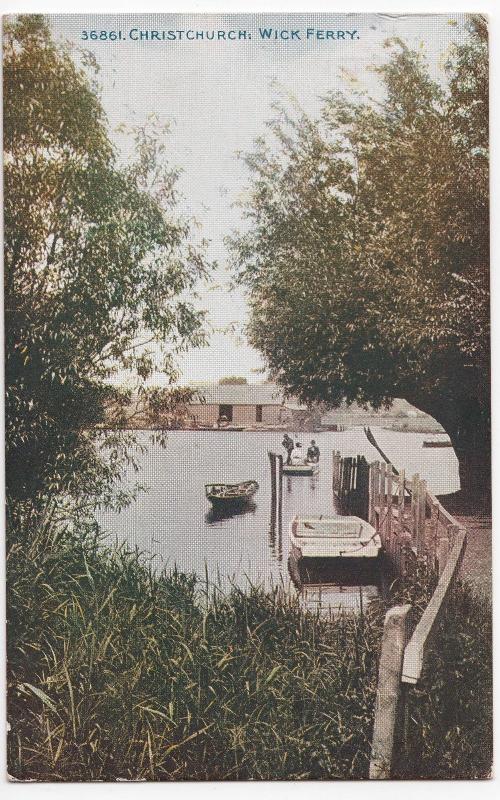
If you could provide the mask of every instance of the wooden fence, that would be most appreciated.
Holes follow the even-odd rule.
[[[396,761],[403,750],[405,707],[408,689],[420,681],[427,652],[432,646],[434,635],[445,615],[462,562],[466,546],[466,532],[429,491],[425,481],[418,475],[407,478],[404,471],[397,471],[392,464],[378,461],[366,466],[367,478],[359,459],[342,458],[337,451],[333,455],[333,488],[345,512],[356,513],[369,521],[380,535],[385,554],[396,574],[403,580],[420,564],[426,565],[428,570],[436,579],[436,588],[422,615],[412,630],[410,605],[391,608],[386,614],[380,662],[369,778],[378,779],[391,778],[396,767]],[[352,502],[359,511],[352,511]],[[365,491],[364,501],[359,497]]]

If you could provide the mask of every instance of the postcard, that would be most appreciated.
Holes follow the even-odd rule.
[[[492,770],[491,526],[488,130],[488,21],[480,14],[305,13],[9,15],[3,18],[7,565],[8,774],[12,782],[485,779]]]

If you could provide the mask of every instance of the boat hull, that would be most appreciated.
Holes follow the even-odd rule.
[[[319,467],[317,464],[295,465],[288,465],[284,464],[283,467],[283,474],[291,476],[310,476],[315,474],[319,471]]]
[[[205,488],[206,496],[216,511],[233,510],[239,510],[249,503],[255,494],[259,487],[257,481],[247,481],[239,484],[207,484]]]
[[[381,551],[381,540],[375,529],[364,520],[354,516],[345,516],[321,517],[296,517],[292,520],[289,531],[292,555],[297,559],[376,559]]]
[[[252,499],[253,495],[235,498],[223,498],[215,496],[207,496],[215,511],[235,510],[239,510],[245,507]]]

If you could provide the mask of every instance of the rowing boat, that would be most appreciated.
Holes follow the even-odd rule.
[[[236,484],[225,484],[221,483],[205,485],[205,492],[214,509],[233,508],[240,508],[249,502],[259,488],[259,484],[254,479]]]
[[[381,547],[381,540],[375,529],[367,522],[359,517],[353,516],[295,516],[291,522],[289,531],[292,548],[292,554],[297,558],[376,558],[379,554]]]

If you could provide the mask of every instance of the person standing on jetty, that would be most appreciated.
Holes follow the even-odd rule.
[[[291,462],[291,454],[294,448],[294,443],[292,439],[289,435],[285,433],[282,444],[287,453],[287,458],[286,463],[288,466]]]

